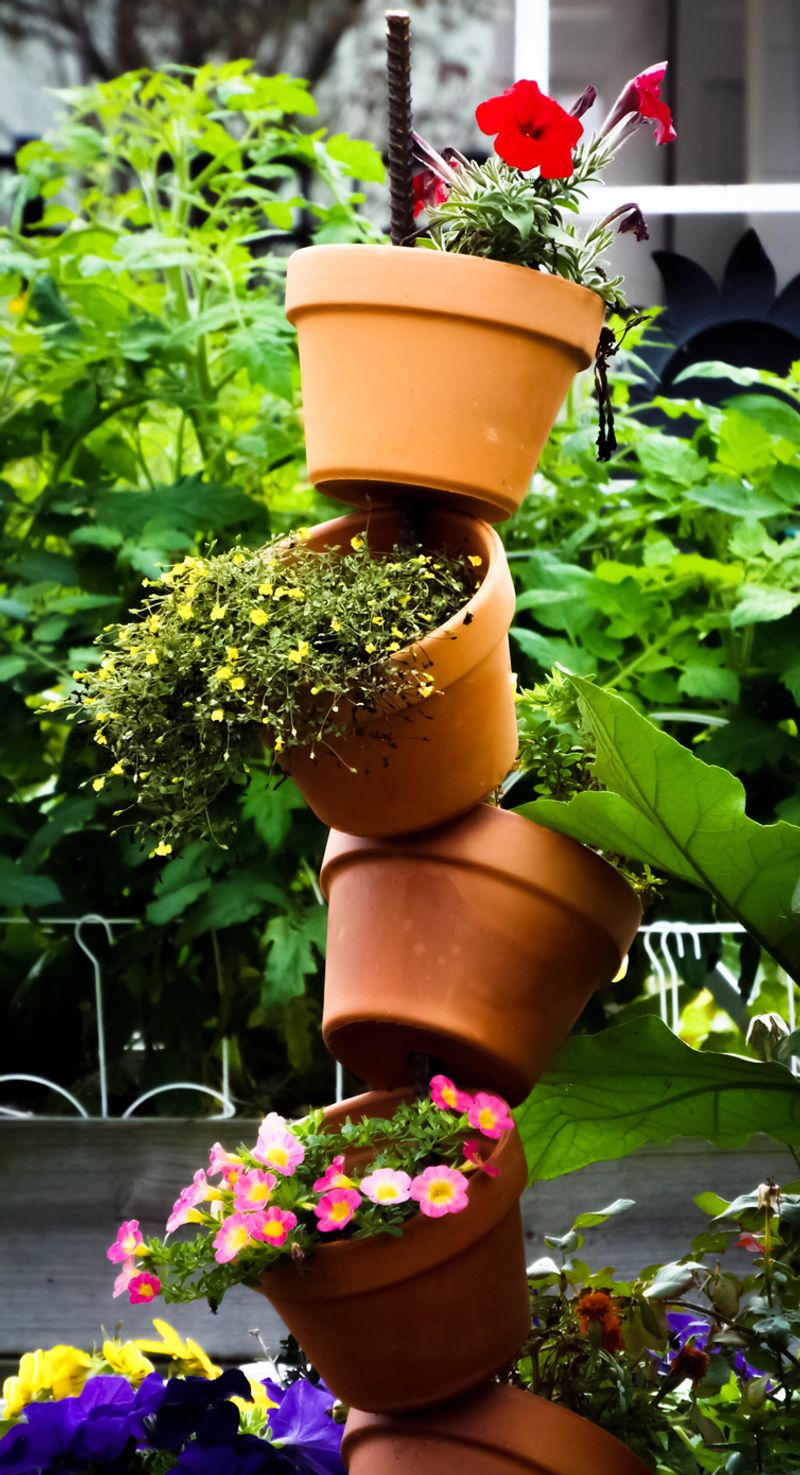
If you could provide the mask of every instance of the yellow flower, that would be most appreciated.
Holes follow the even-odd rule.
[[[301,601],[305,600],[305,594],[301,587],[296,586],[289,589],[288,592],[289,597],[297,601]]]
[[[102,733],[96,733],[94,737],[94,741],[99,745],[107,745],[108,741],[107,737]]]
[[[269,621],[269,615],[263,609],[257,608],[252,608],[249,613],[249,617],[252,623],[259,627],[265,626]]]
[[[287,596],[289,592],[288,586],[278,585],[274,591],[274,599],[279,600]]]
[[[148,651],[145,656],[145,664],[149,666],[156,666],[159,662],[158,654],[154,651]]]
[[[121,776],[124,772],[123,761],[118,761],[109,770],[110,775],[115,776]]]
[[[178,1333],[165,1321],[155,1318],[152,1323],[161,1336],[161,1341],[138,1339],[134,1345],[142,1352],[147,1352],[158,1357],[168,1357],[181,1364],[181,1370],[184,1374],[205,1376],[210,1379],[220,1376],[222,1370],[212,1362],[202,1347],[192,1339],[182,1340]]]
[[[403,607],[407,606],[412,596],[408,593],[400,596],[399,602]]]
[[[481,557],[476,555],[470,555],[468,559],[469,562],[472,566],[477,567],[481,566],[483,561]]]
[[[168,842],[160,841],[151,854],[155,856],[165,857],[171,854],[173,849],[172,844]]]
[[[210,619],[213,621],[218,621],[223,619],[227,610],[227,605],[220,605],[219,603],[215,603],[212,607],[210,613]]]
[[[239,658],[239,651],[237,647],[234,646],[226,648],[226,653],[228,660],[235,661]]]
[[[95,792],[99,792],[104,788],[106,780],[102,777],[95,778],[92,783],[92,787]]]
[[[360,535],[356,535],[350,539],[350,546],[356,551],[357,551],[364,547],[365,543],[365,539]]]
[[[330,626],[331,631],[336,632],[334,633],[341,631],[342,626],[338,618],[334,617],[331,621]]]
[[[311,529],[307,526],[297,527],[295,531],[295,536],[302,541],[306,541],[310,535]]]
[[[400,643],[394,640],[388,647],[389,652],[395,652],[401,649]]]
[[[433,693],[435,689],[434,683],[429,680],[424,680],[419,687],[419,693],[421,697],[426,698],[430,697]]]
[[[229,680],[233,673],[232,669],[228,665],[224,665],[219,667],[214,674],[214,679],[219,682],[225,680]]]
[[[159,616],[152,614],[146,618],[146,628],[151,632],[155,632],[158,630],[160,623]]]
[[[391,628],[391,632],[395,637],[403,638],[403,632],[398,626],[394,625]]]
[[[243,565],[246,561],[246,560],[243,554],[239,552],[237,552],[233,555],[232,560],[233,564],[239,566]]]
[[[224,720],[225,714],[223,708],[217,707],[211,712],[211,720],[215,722],[220,722]]]
[[[299,664],[308,655],[309,649],[309,643],[306,641],[301,641],[298,647],[289,651],[287,657],[288,662],[294,664]]]
[[[236,675],[230,679],[229,684],[232,690],[237,691],[243,690],[246,684],[245,679],[241,676]]]
[[[278,736],[275,740],[273,746],[273,751],[277,753],[283,750],[284,746],[284,741],[282,737]]]
[[[134,1341],[121,1342],[117,1339],[107,1339],[102,1346],[102,1355],[112,1372],[122,1376],[136,1387],[151,1373],[155,1370],[152,1363],[144,1356]]]
[[[16,1375],[6,1380],[3,1386],[3,1396],[6,1401],[6,1418],[15,1418],[28,1403],[35,1401],[43,1394],[58,1398],[78,1395],[92,1366],[92,1358],[82,1350],[66,1345],[58,1345],[46,1351],[40,1350],[22,1355]]]
[[[370,641],[364,648],[366,653],[370,654],[374,653],[377,649],[376,645]]]
[[[273,592],[273,584],[270,582],[259,583],[258,590],[259,595],[266,597],[270,596]]]
[[[377,616],[373,616],[371,621],[372,625],[377,626],[383,626],[385,623],[383,617]]]
[[[190,621],[193,617],[193,605],[189,602],[185,602],[178,605],[178,614],[182,621]]]
[[[7,311],[12,315],[17,316],[24,313],[28,300],[27,293],[22,293],[10,299],[7,305]]]
[[[195,635],[193,642],[193,648],[197,649],[201,648],[203,643],[202,639],[199,635]]]

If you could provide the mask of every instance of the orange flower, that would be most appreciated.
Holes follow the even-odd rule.
[[[709,1363],[709,1356],[705,1351],[693,1346],[685,1345],[676,1355],[671,1364],[671,1376],[676,1377],[687,1378],[696,1384],[702,1381],[708,1369]]]
[[[600,1344],[607,1352],[616,1352],[623,1349],[624,1343],[621,1332],[621,1325],[612,1298],[604,1291],[590,1291],[582,1294],[577,1303],[577,1311],[580,1329],[583,1335],[588,1335],[593,1324],[599,1325],[600,1331]]]

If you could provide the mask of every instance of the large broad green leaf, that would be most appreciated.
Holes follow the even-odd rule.
[[[595,772],[605,791],[584,791],[566,803],[543,798],[520,808],[520,814],[598,849],[641,861],[708,890],[794,978],[800,979],[800,828],[784,821],[764,826],[746,817],[744,787],[731,772],[704,763],[634,710],[625,700],[574,676],[582,720],[592,734],[597,754]]]
[[[785,1067],[714,1052],[700,1052],[683,1043],[659,1019],[649,1016],[594,1035],[571,1037],[525,1103],[514,1112],[528,1161],[531,1179],[552,1179],[595,1162],[623,1157],[647,1144],[665,1144],[677,1137],[702,1138],[726,1150],[742,1146],[759,1130],[792,1148],[800,1147],[800,1083]]]
[[[45,876],[31,874],[25,871],[10,856],[0,855],[0,888],[2,892],[3,904],[6,911],[24,907],[39,908],[57,903],[62,899],[59,889],[54,881]]]

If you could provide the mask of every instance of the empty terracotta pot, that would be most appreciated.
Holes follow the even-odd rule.
[[[614,978],[642,919],[639,899],[617,871],[587,848],[511,812],[481,804],[461,818],[424,833],[380,841],[332,832],[324,857],[320,883],[330,902],[322,1035],[330,1052],[350,1070],[374,1086],[396,1086],[414,1080],[409,1055],[426,1054],[457,1081],[475,1081],[516,1104],[524,1099],[572,1027],[594,990]]]
[[[312,810],[327,826],[362,835],[391,835],[433,826],[472,807],[499,784],[513,765],[518,745],[508,634],[516,599],[505,553],[492,527],[455,510],[420,507],[413,536],[426,547],[481,557],[482,582],[473,596],[455,616],[412,646],[394,654],[391,661],[425,670],[436,690],[383,714],[354,714],[352,731],[310,748],[292,749],[279,759],[298,785]],[[389,551],[401,536],[400,511],[390,506],[337,519],[313,528],[307,542],[311,548],[348,547],[356,533],[365,534],[375,551]]]
[[[370,1410],[392,1411],[415,1408],[450,1398],[486,1380],[517,1354],[528,1333],[529,1303],[519,1199],[526,1182],[526,1163],[516,1130],[494,1143],[484,1139],[501,1174],[495,1179],[478,1171],[470,1182],[468,1208],[435,1220],[419,1214],[405,1225],[400,1236],[385,1235],[326,1244],[307,1262],[280,1264],[263,1275],[259,1289],[268,1298],[335,1395],[346,1403]],[[409,1093],[371,1093],[345,1101],[325,1113],[330,1124],[365,1116],[388,1116]]]
[[[341,1450],[350,1475],[462,1475],[598,1475],[649,1475],[647,1466],[615,1437],[578,1415],[523,1390],[494,1384],[442,1407],[396,1417],[351,1409]]]
[[[595,293],[555,276],[487,259],[428,250],[367,245],[328,245],[297,250],[288,261],[286,315],[297,326],[304,401],[309,478],[328,494],[353,503],[384,497],[390,487],[430,499],[432,490],[456,500],[459,506],[494,522],[506,518],[518,507],[573,376],[592,361],[604,315],[604,303]]]

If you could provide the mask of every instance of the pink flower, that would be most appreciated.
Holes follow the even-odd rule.
[[[743,1232],[740,1236],[734,1243],[734,1248],[742,1248],[753,1254],[762,1254],[764,1249],[763,1243],[759,1236],[748,1232]]]
[[[498,1139],[504,1132],[514,1129],[514,1122],[507,1104],[502,1098],[486,1093],[478,1092],[468,1108],[469,1123],[487,1137]]]
[[[236,1211],[246,1212],[265,1209],[277,1181],[274,1174],[256,1169],[242,1172],[234,1188],[234,1207]]]
[[[482,1157],[478,1138],[471,1138],[464,1141],[464,1157],[466,1161],[473,1164],[490,1177],[496,1177],[500,1175],[500,1168]]]
[[[234,1155],[228,1153],[220,1143],[215,1143],[210,1150],[208,1171],[211,1176],[215,1176],[223,1172],[227,1166],[240,1164],[240,1159]]]
[[[183,1224],[190,1222],[197,1222],[197,1216],[193,1215],[192,1211],[198,1203],[205,1201],[208,1195],[209,1187],[203,1170],[199,1169],[194,1176],[192,1184],[182,1189],[174,1205],[166,1224],[166,1232],[170,1233]]]
[[[364,1195],[373,1203],[377,1204],[406,1202],[410,1199],[411,1179],[408,1173],[387,1168],[376,1169],[376,1170],[361,1181],[360,1188]]]
[[[297,1225],[297,1217],[290,1211],[286,1211],[274,1206],[252,1216],[254,1221],[251,1228],[252,1236],[255,1240],[271,1244],[277,1248],[284,1244],[289,1234]]]
[[[113,1296],[115,1298],[124,1293],[128,1288],[133,1277],[138,1273],[135,1259],[129,1258],[123,1262],[122,1268],[114,1281]]]
[[[134,1276],[130,1281],[128,1287],[130,1304],[139,1304],[152,1302],[159,1294],[161,1289],[161,1283],[158,1277],[147,1273],[143,1273]]]
[[[425,210],[445,202],[448,198],[449,192],[446,183],[431,169],[426,168],[413,177],[412,183],[413,187],[414,205],[413,213],[415,219]]]
[[[318,1226],[319,1232],[329,1232],[343,1229],[349,1224],[363,1198],[358,1190],[335,1188],[323,1196],[314,1208],[314,1212],[319,1221]]]
[[[114,1263],[119,1263],[139,1253],[145,1252],[138,1220],[134,1219],[129,1221],[124,1221],[119,1227],[116,1241],[106,1250],[107,1258]]]
[[[239,1181],[246,1170],[242,1163],[231,1163],[223,1167],[222,1174],[225,1186],[229,1190],[234,1190],[236,1185]]]
[[[410,1197],[419,1202],[422,1213],[430,1217],[440,1217],[446,1214],[460,1212],[468,1206],[467,1189],[469,1180],[459,1171],[443,1165],[436,1165],[427,1168],[411,1182]]]
[[[340,1188],[351,1189],[355,1187],[355,1182],[344,1173],[344,1155],[337,1155],[321,1177],[316,1180],[313,1185],[313,1190],[319,1194],[333,1188]]]
[[[660,87],[667,70],[667,61],[652,66],[629,81],[623,89],[602,126],[601,135],[606,137],[616,125],[629,115],[638,115],[639,120],[646,119],[655,122],[655,142],[660,145],[674,141],[676,136],[669,107],[660,97]]]
[[[234,1212],[223,1221],[213,1241],[216,1262],[222,1264],[235,1259],[239,1252],[251,1242],[254,1216]]]
[[[274,1113],[270,1113],[265,1118],[261,1125],[253,1155],[261,1162],[283,1176],[291,1176],[304,1159],[305,1153],[303,1146],[286,1126],[285,1119]]]
[[[441,1074],[433,1076],[430,1083],[432,1099],[435,1105],[441,1109],[461,1113],[467,1112],[472,1098],[468,1093],[459,1090],[449,1078]]]

